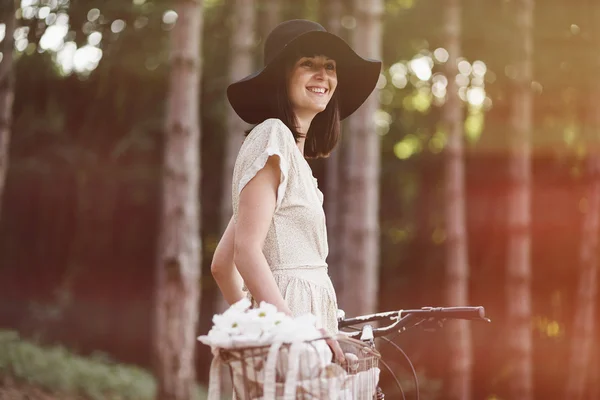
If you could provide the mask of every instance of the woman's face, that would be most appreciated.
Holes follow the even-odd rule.
[[[305,57],[300,58],[293,66],[289,76],[288,85],[288,92],[294,113],[299,118],[312,118],[318,113],[324,111],[332,96],[337,86],[337,80],[336,65],[335,61],[324,56],[320,55],[319,56]]]

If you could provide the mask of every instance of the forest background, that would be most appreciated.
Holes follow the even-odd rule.
[[[245,127],[232,113],[224,95],[228,83],[261,67],[265,36],[276,23],[291,18],[314,19],[346,39],[364,56],[383,59],[383,69],[376,91],[356,117],[344,122],[340,153],[329,159],[309,161],[325,197],[331,247],[330,270],[347,314],[436,305],[484,305],[493,323],[450,326],[437,332],[411,331],[397,339],[417,366],[426,398],[523,399],[598,399],[599,356],[597,290],[598,221],[600,215],[599,136],[600,4],[592,1],[543,0],[398,0],[360,1],[207,0],[194,2],[203,31],[196,39],[201,58],[197,114],[200,119],[199,217],[201,244],[197,335],[209,331],[212,315],[223,307],[210,270],[211,259],[230,209],[228,194],[232,150],[240,144]],[[0,188],[0,322],[3,347],[31,341],[41,346],[59,346],[89,359],[153,369],[157,252],[160,228],[163,158],[169,133],[166,118],[171,92],[169,54],[177,44],[168,40],[181,18],[173,9],[185,1],[133,0],[22,0],[14,7],[3,0],[0,27],[0,145],[2,181]],[[1,382],[26,381],[60,392],[89,386],[44,379],[43,361],[16,373],[15,360],[0,358]],[[203,345],[195,347],[195,375],[200,384],[207,384],[210,353]],[[468,389],[455,389],[460,380],[469,382]],[[400,358],[392,362],[406,374]]]

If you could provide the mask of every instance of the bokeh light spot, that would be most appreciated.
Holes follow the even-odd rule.
[[[462,60],[458,62],[458,69],[460,73],[467,76],[471,74],[472,70],[471,64],[467,61],[466,60]]]
[[[98,46],[102,39],[102,33],[95,31],[96,32],[92,32],[88,37],[88,44],[92,45],[93,46]]]
[[[163,15],[162,19],[163,23],[168,24],[173,24],[177,21],[178,15],[175,11],[171,10],[167,10]]]
[[[574,35],[575,35],[579,34],[581,30],[579,26],[575,24],[572,24],[570,27],[570,32]]]
[[[475,60],[477,61],[474,61],[472,66],[473,74],[477,76],[481,76],[481,77],[485,75],[487,71],[487,67],[485,63],[484,62],[480,60]]]
[[[119,33],[124,30],[126,25],[125,21],[124,21],[120,19],[116,19],[118,20],[113,21],[111,25],[111,31],[114,33]]]
[[[409,68],[420,80],[425,81],[429,80],[431,78],[432,74],[430,62],[431,62],[429,57],[422,57],[424,56],[415,58],[409,62]]]
[[[447,50],[443,48],[436,48],[438,49],[434,50],[434,56],[439,62],[443,63],[447,62],[448,58],[449,58],[449,54]]]
[[[49,15],[51,11],[50,7],[46,6],[42,7],[38,10],[38,18],[40,19],[44,19]]]
[[[92,8],[94,9],[89,10],[87,14],[87,17],[88,21],[93,22],[97,20],[100,16],[100,10],[96,8]]]

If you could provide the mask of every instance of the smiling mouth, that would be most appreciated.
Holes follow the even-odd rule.
[[[307,87],[307,89],[309,92],[322,95],[327,93],[329,89],[317,87]]]

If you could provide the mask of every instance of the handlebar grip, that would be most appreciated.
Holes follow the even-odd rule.
[[[429,307],[423,308],[427,313],[431,313],[438,317],[456,319],[472,320],[479,319],[485,319],[485,308],[482,306],[478,306],[474,307],[447,307],[433,308]]]

